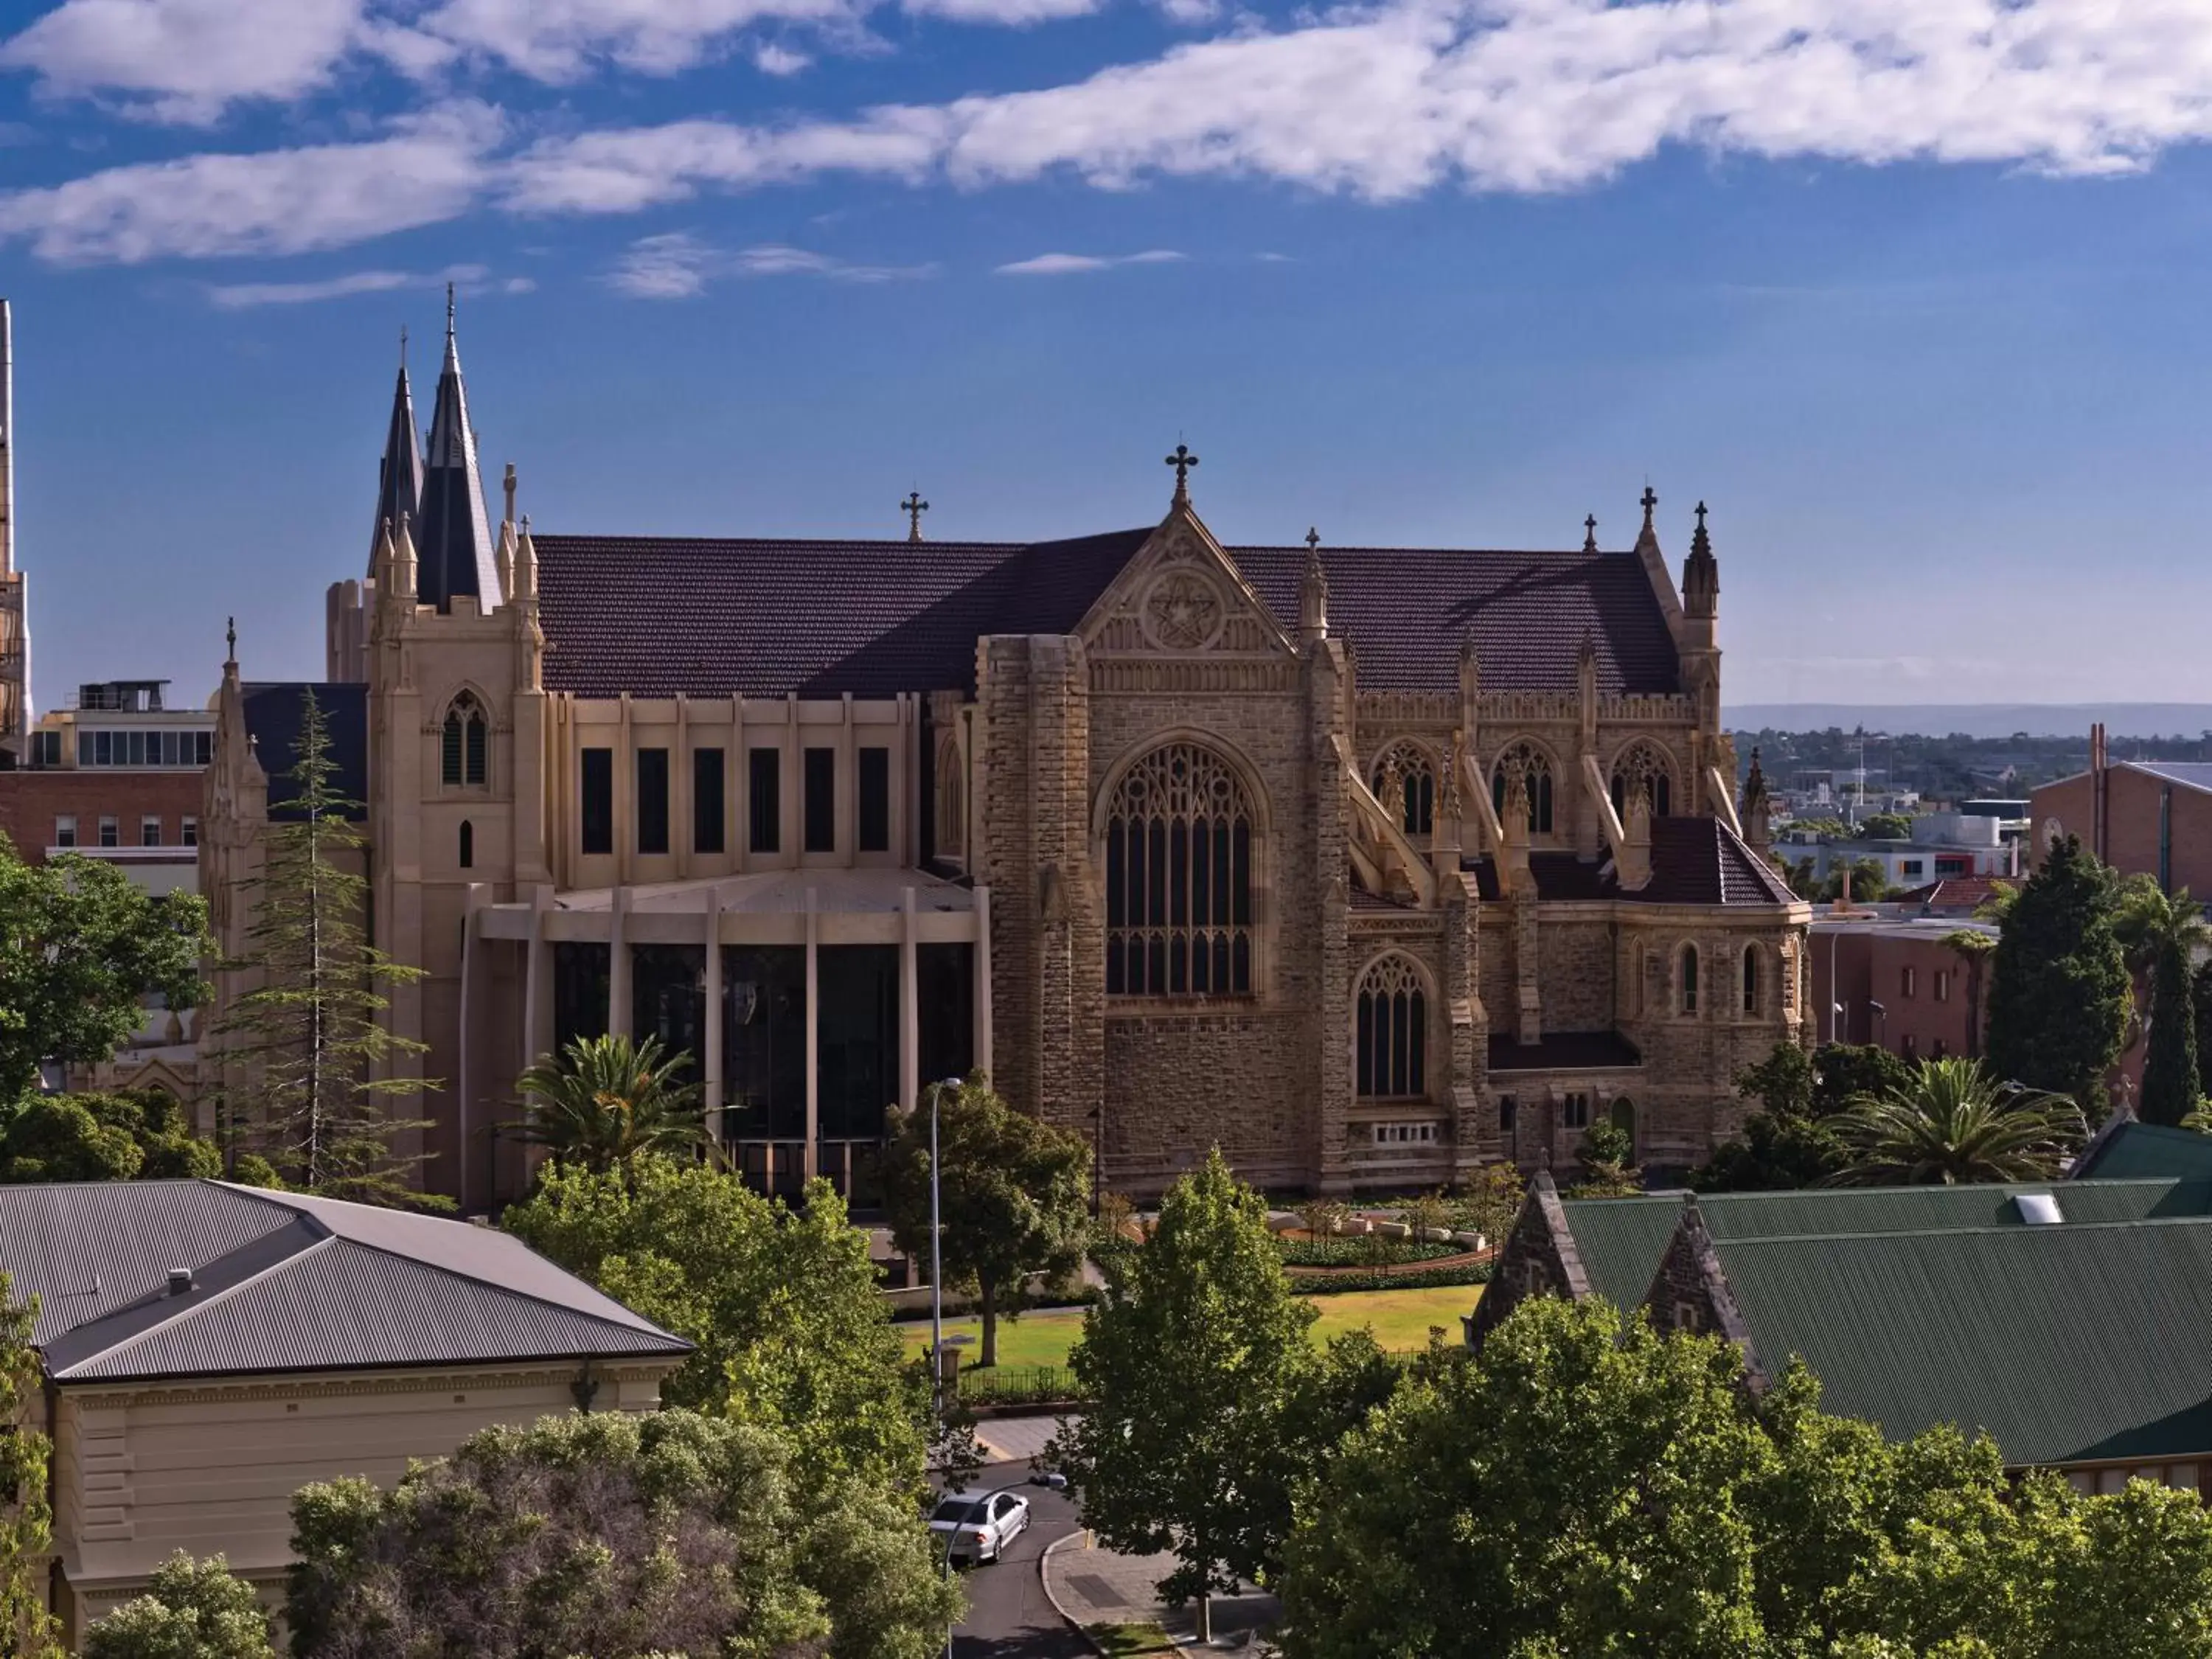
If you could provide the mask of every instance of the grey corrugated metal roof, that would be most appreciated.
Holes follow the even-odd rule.
[[[13,1275],[15,1294],[42,1298],[36,1337],[49,1375],[63,1382],[559,1358],[684,1354],[690,1346],[501,1233],[457,1222],[217,1182],[190,1181],[0,1187],[0,1267]],[[167,1274],[179,1268],[192,1273],[192,1289],[171,1296]]]

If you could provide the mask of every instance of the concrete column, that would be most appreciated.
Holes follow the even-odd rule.
[[[550,1048],[550,1025],[547,1017],[551,996],[551,947],[544,936],[544,916],[549,907],[550,890],[541,886],[533,890],[528,935],[526,945],[524,1003],[520,1029],[523,1041],[518,1071],[526,1068]]]
[[[975,975],[974,1008],[974,1068],[983,1071],[997,1080],[994,1054],[990,908],[992,891],[988,884],[979,884],[971,889],[975,933],[973,957]]]
[[[722,1145],[721,1120],[724,1081],[723,967],[720,936],[720,887],[710,884],[706,890],[702,930],[705,945],[704,991],[705,1010],[704,1054],[702,1058],[707,1123],[717,1149]]]
[[[916,890],[909,885],[903,890],[900,965],[899,1100],[903,1110],[914,1111],[919,1098],[919,1026]]]
[[[805,1141],[803,1162],[805,1176],[810,1180],[817,1175],[818,1162],[818,1026],[819,1007],[817,963],[819,927],[817,890],[810,885],[805,891]]]
[[[630,959],[625,934],[631,894],[626,886],[617,885],[611,894],[609,941],[610,954],[608,1033],[614,1036],[633,1036]]]

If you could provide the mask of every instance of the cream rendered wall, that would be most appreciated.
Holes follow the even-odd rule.
[[[273,1602],[282,1598],[283,1572],[291,1558],[289,1500],[301,1486],[352,1474],[392,1486],[413,1459],[445,1455],[477,1431],[574,1410],[577,1364],[541,1365],[60,1389],[55,1425],[55,1547],[66,1579],[61,1611],[73,1645],[90,1622],[142,1591],[155,1568],[179,1547],[202,1558],[221,1552]],[[669,1363],[634,1363],[595,1367],[594,1410],[655,1410]]]

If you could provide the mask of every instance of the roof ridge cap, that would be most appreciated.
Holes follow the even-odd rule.
[[[1878,1229],[1851,1232],[1821,1232],[1758,1235],[1733,1238],[1716,1237],[1716,1243],[1729,1247],[1811,1243],[1832,1243],[1868,1239],[2013,1236],[2058,1237],[2070,1233],[2117,1231],[2150,1226],[2212,1225],[2212,1214],[2111,1218],[2081,1221],[2065,1220],[2055,1224],[1983,1223],[1967,1226]]]
[[[284,1252],[264,1267],[113,1343],[99,1347],[76,1359],[54,1376],[59,1381],[92,1363],[128,1352],[157,1334],[167,1330],[207,1310],[222,1304],[244,1290],[321,1250],[336,1238],[327,1229],[302,1226],[311,1240],[301,1248]],[[72,1337],[94,1329],[103,1322],[156,1305],[165,1292],[149,1292],[148,1296],[64,1334]],[[282,1228],[234,1249],[193,1270],[197,1276],[248,1250],[281,1237],[289,1228]],[[313,1218],[295,1210],[295,1222],[307,1223]]]
[[[343,1235],[334,1235],[340,1242],[441,1274],[460,1282],[472,1284],[554,1310],[590,1319],[607,1327],[638,1332],[640,1327],[664,1337],[695,1346],[678,1334],[665,1329],[574,1273],[537,1252],[520,1239],[495,1227],[482,1230],[509,1243],[527,1255],[589,1289],[631,1315],[639,1323],[634,1326],[569,1303],[556,1301],[509,1284],[502,1283],[367,1240]]]

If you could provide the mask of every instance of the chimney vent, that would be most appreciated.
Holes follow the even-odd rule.
[[[173,1297],[186,1295],[195,1289],[193,1275],[189,1269],[173,1268],[167,1272],[167,1294]]]

